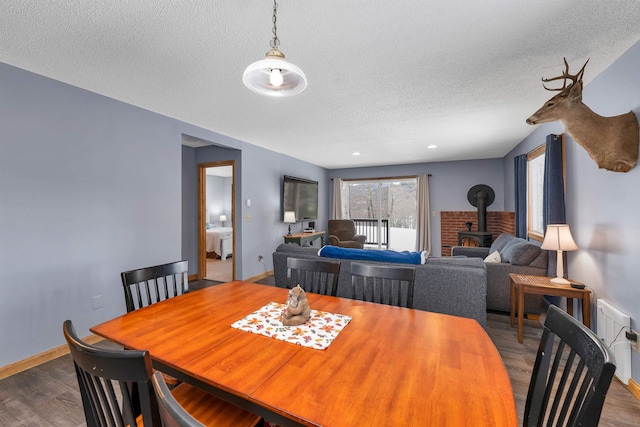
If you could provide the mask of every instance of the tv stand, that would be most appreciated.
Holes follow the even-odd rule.
[[[325,231],[314,231],[312,232],[304,232],[288,235],[283,236],[285,243],[295,243],[301,246],[306,243],[313,245],[313,241],[319,238],[321,239],[321,246],[324,246],[324,239]]]

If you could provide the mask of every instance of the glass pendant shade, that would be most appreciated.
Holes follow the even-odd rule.
[[[302,92],[307,86],[307,80],[303,71],[295,65],[285,60],[285,55],[276,48],[272,48],[266,55],[265,59],[257,61],[249,65],[244,72],[243,77],[243,82],[247,88],[256,93],[269,96],[283,97],[296,95]]]

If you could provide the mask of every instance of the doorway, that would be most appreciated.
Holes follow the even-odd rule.
[[[224,282],[235,280],[235,229],[234,225],[235,211],[235,160],[198,164],[198,278]]]

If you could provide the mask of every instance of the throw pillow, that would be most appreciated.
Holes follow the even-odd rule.
[[[489,253],[493,253],[495,251],[502,252],[503,248],[510,242],[518,238],[515,237],[515,236],[505,233],[499,235],[491,245]]]
[[[513,265],[529,265],[530,262],[534,260],[539,253],[541,249],[537,246],[521,239],[515,239],[508,243],[500,252],[502,262],[509,263]]]
[[[548,265],[548,251],[546,250],[540,250],[539,254],[535,257],[533,261],[531,261],[528,265],[531,267],[547,269]]]
[[[485,262],[490,263],[500,263],[501,261],[500,253],[498,251],[494,251],[484,259]]]

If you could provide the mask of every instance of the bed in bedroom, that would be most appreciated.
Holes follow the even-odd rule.
[[[232,227],[213,227],[206,230],[206,245],[207,257],[213,257],[209,254],[215,254],[214,258],[220,257],[223,261],[230,255],[232,255],[233,242],[232,241]]]

